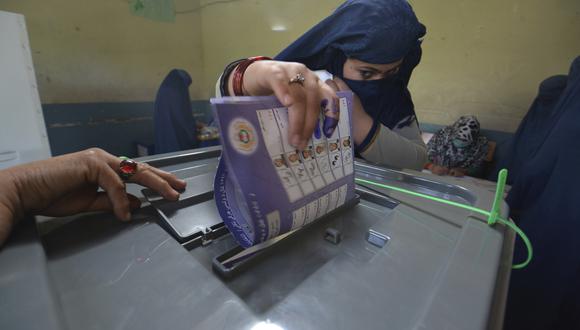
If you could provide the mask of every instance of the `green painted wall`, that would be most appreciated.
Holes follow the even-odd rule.
[[[103,1],[73,0],[0,0],[0,10],[15,12],[25,15],[42,103],[78,103],[134,101],[152,101],[162,79],[173,68],[184,68],[196,79],[191,88],[192,98],[201,98],[203,77],[201,21],[199,11],[178,15],[175,23],[157,22],[130,14],[128,0],[107,0]],[[199,0],[175,0],[177,10],[199,8]]]
[[[420,120],[426,122],[441,124],[452,123],[460,114],[471,113],[476,114],[484,127],[496,130],[514,131],[531,104],[540,82],[551,75],[567,73],[572,60],[580,54],[580,0],[543,1],[539,0],[433,1],[416,1],[411,1],[417,13],[429,30],[424,45],[424,57],[412,80],[411,87]]]
[[[334,10],[343,1],[331,0],[318,0],[314,1],[302,0],[289,1],[285,0],[238,0],[216,5],[204,7],[202,17],[203,45],[203,60],[205,65],[206,87],[205,92],[209,95],[213,95],[217,79],[226,65],[234,60],[257,55],[273,56]],[[216,0],[201,0],[202,3],[210,3]]]
[[[192,74],[194,81],[191,91],[192,99],[212,97],[216,79],[225,65],[235,59],[252,55],[274,55],[337,7],[342,0],[176,0],[177,17],[175,23],[160,23],[129,14],[127,0],[88,1],[60,0],[43,1],[21,0],[0,0],[0,9],[23,13],[27,19],[36,70],[43,103],[151,101],[163,76],[173,67],[184,68]],[[424,1],[412,0],[415,11],[428,30],[424,45],[424,58],[414,74],[410,85],[420,121],[438,124],[448,124],[461,114],[475,113],[487,129],[513,131],[529,107],[541,80],[553,74],[566,73],[573,58],[580,54],[580,0],[543,1],[539,0],[474,0]]]
[[[427,27],[428,32],[424,42],[424,54],[422,62],[415,71],[410,86],[420,121],[438,124],[449,124],[462,114],[476,114],[486,128],[507,131],[514,131],[531,103],[541,80],[551,75],[567,72],[570,62],[580,54],[580,0],[543,1],[539,0],[497,0],[477,1],[473,0],[423,1],[413,0],[412,4],[418,17]],[[299,1],[275,0],[240,0],[205,8],[202,15],[203,43],[203,57],[207,76],[206,93],[213,91],[216,78],[227,63],[235,59],[252,55],[274,55],[327,15],[342,2],[337,0]],[[274,27],[287,27],[286,31],[273,31]]]

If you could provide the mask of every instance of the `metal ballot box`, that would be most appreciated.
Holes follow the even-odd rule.
[[[14,303],[28,313],[36,313],[36,321],[46,319],[45,325],[55,324],[68,329],[300,329],[501,329],[512,260],[513,234],[502,225],[488,226],[485,218],[465,210],[373,187],[358,186],[359,202],[322,219],[233,266],[222,261],[241,251],[221,221],[213,199],[213,179],[220,152],[216,147],[149,157],[141,160],[174,173],[189,183],[179,202],[168,203],[147,195],[153,204],[140,209],[129,224],[118,222],[112,215],[94,214],[46,222],[40,226],[40,240],[7,248],[0,256],[0,268],[12,267],[5,254],[23,254],[26,247],[33,252],[26,269],[48,280],[32,283],[22,290],[33,290],[41,299],[42,308],[23,301]],[[360,162],[356,164],[356,177],[367,178],[489,210],[494,194],[494,185],[476,181],[463,181],[410,171],[397,171]],[[0,323],[15,325],[11,330],[31,321],[0,310]],[[129,190],[143,198],[140,187],[130,185]],[[502,216],[507,215],[507,207],[504,203]]]

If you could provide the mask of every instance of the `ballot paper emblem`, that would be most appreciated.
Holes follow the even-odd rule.
[[[248,121],[242,118],[237,118],[232,120],[229,126],[228,131],[229,139],[236,151],[242,154],[246,155],[250,155],[256,150],[257,146],[257,138],[256,131],[253,125]]]

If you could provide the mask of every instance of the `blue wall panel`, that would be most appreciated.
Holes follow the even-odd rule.
[[[124,103],[89,103],[67,104],[43,104],[45,122],[53,155],[59,155],[93,147],[100,147],[114,154],[132,157],[137,156],[136,143],[153,146],[154,136],[154,129],[153,120],[154,106],[153,102],[128,102]],[[196,120],[207,123],[211,120],[211,109],[208,101],[192,101],[193,116]]]

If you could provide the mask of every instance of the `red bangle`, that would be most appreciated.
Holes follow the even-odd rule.
[[[263,60],[271,60],[271,58],[264,56],[257,56],[255,57],[251,57],[245,60],[238,65],[235,70],[233,76],[233,91],[235,96],[243,96],[243,77],[245,72],[249,65],[256,61]]]

